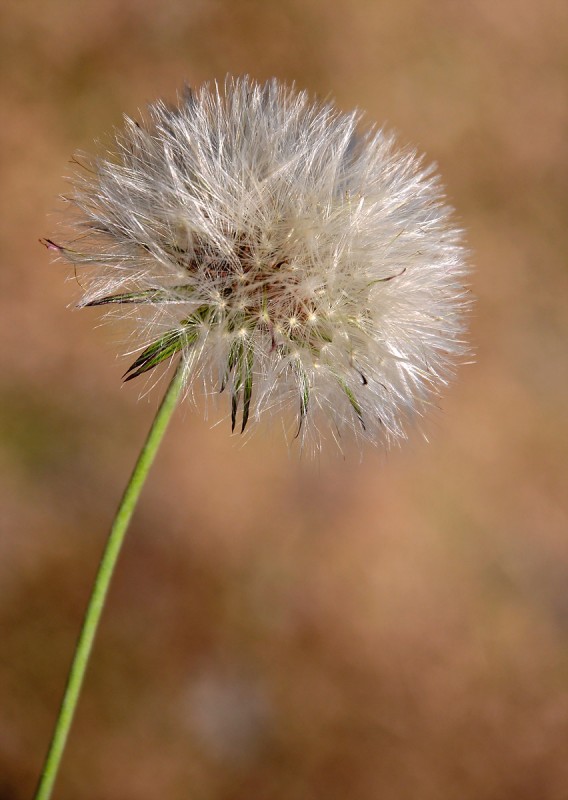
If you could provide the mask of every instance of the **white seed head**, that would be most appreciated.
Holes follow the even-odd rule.
[[[378,130],[357,133],[358,113],[343,114],[273,80],[261,85],[243,77],[185,92],[174,109],[159,101],[149,107],[148,121],[140,125],[127,118],[110,155],[89,160],[73,182],[73,234],[63,244],[47,243],[76,268],[86,292],[81,305],[104,305],[113,312],[131,316],[141,353],[126,375],[132,379],[178,353],[184,361],[188,388],[198,377],[207,392],[227,391],[233,423],[242,428],[266,411],[293,409],[292,435],[312,433],[319,442],[326,429],[336,441],[346,427],[373,441],[387,443],[404,435],[405,422],[423,411],[451,375],[453,364],[465,353],[464,330],[466,254],[437,176],[413,151],[397,148],[393,134]]]

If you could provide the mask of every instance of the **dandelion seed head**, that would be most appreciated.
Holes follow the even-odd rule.
[[[46,243],[76,269],[86,290],[81,305],[104,305],[111,314],[132,317],[134,335],[142,351],[127,373],[127,379],[140,376],[178,353],[184,361],[188,391],[198,378],[207,395],[220,390],[228,395],[233,428],[244,429],[265,412],[292,410],[291,437],[324,439],[326,428],[336,441],[348,428],[361,437],[387,444],[405,435],[406,422],[420,415],[453,374],[453,367],[467,351],[464,341],[467,257],[436,172],[413,151],[398,147],[393,134],[377,129],[358,131],[359,114],[345,114],[273,80],[261,85],[247,78],[227,79],[223,87],[207,84],[195,92],[187,90],[173,108],[161,102],[150,105],[144,124],[127,118],[110,154],[82,160],[83,169],[73,178],[71,233],[62,244]]]

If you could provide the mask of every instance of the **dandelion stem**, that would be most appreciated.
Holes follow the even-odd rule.
[[[142,489],[182,389],[184,367],[181,359],[153,422],[117,511],[98,570],[71,666],[61,706],[34,800],[48,800],[51,795],[77,705],[90,655],[109,587],[128,527]]]

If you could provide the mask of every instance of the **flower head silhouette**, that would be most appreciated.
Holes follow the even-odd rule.
[[[133,380],[179,352],[184,362],[187,387],[199,380],[206,393],[224,392],[229,396],[232,427],[244,431],[251,420],[268,410],[292,407],[295,417],[291,434],[328,429],[336,439],[346,427],[371,440],[386,443],[404,435],[405,421],[420,413],[451,375],[453,363],[467,351],[463,341],[466,262],[465,252],[435,171],[409,150],[397,148],[393,135],[380,130],[357,133],[358,113],[343,114],[273,80],[261,85],[245,78],[185,91],[175,108],[158,102],[150,106],[147,123],[139,124],[127,118],[110,154],[88,160],[73,182],[73,232],[63,244],[46,241],[79,270],[87,289],[81,305],[107,307],[112,312],[134,316],[136,338],[142,350],[124,377]]]

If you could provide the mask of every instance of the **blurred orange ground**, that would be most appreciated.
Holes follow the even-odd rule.
[[[116,356],[115,335],[95,310],[71,311],[78,287],[36,240],[52,232],[70,156],[158,97],[173,98],[182,84],[247,72],[260,80],[273,75],[384,122],[438,163],[473,252],[476,303],[471,334],[477,357],[441,401],[442,411],[424,425],[431,444],[419,437],[386,457],[372,450],[311,462],[289,453],[278,432],[261,431],[245,446],[188,405],[174,420],[133,523],[113,587],[55,796],[59,800],[151,800],[161,797],[201,800],[457,800],[565,800],[568,796],[568,585],[567,415],[568,5],[557,0],[399,0],[395,2],[299,0],[85,0],[4,0],[0,9],[1,168],[0,375],[0,799],[30,798],[44,756],[86,599],[116,503],[159,400],[159,391],[137,402],[140,387],[119,380],[127,364]]]

